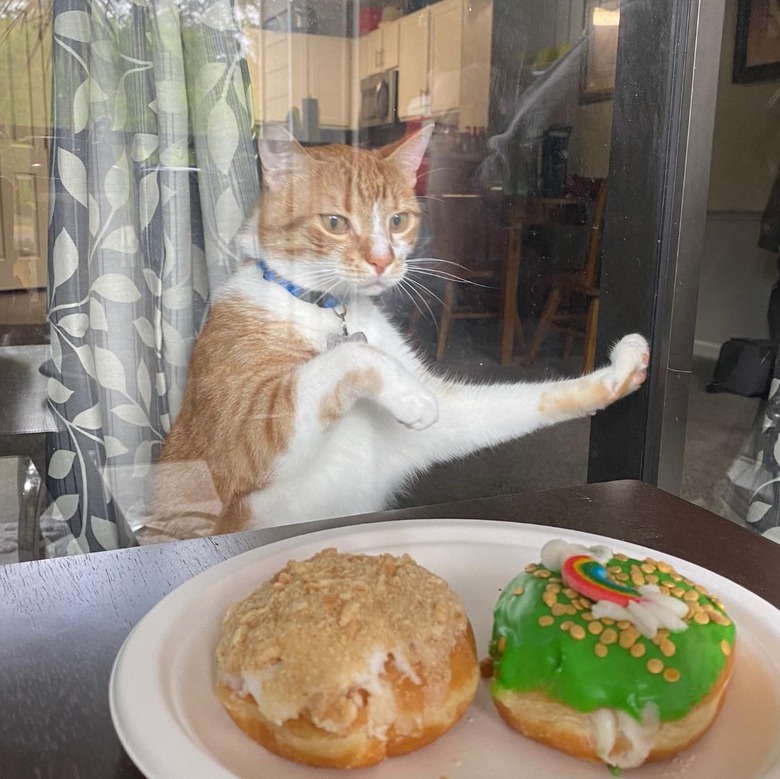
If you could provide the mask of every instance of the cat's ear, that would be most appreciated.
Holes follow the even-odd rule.
[[[307,154],[305,150],[282,125],[269,125],[264,130],[263,137],[259,144],[259,153],[263,169],[263,185],[272,188],[279,188],[293,174],[301,169],[306,162]]]
[[[434,124],[429,124],[410,136],[387,146],[379,150],[380,156],[391,162],[401,169],[411,187],[415,185],[417,177],[417,173],[434,129]]]

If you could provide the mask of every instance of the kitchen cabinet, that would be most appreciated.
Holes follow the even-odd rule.
[[[426,8],[403,17],[399,21],[399,62],[398,107],[399,118],[403,119],[430,114],[429,93],[430,10]]]
[[[291,110],[296,106],[300,112],[302,98],[306,95],[307,65],[305,35],[263,30],[262,67],[259,76],[263,83],[263,106],[262,115],[265,122],[285,122]]]
[[[351,105],[349,85],[351,81],[351,51],[348,39],[342,37],[315,35],[306,35],[307,57],[307,81],[306,88],[307,96],[318,99],[319,115],[319,124],[324,127],[347,128],[350,124],[350,109]]]
[[[356,41],[358,51],[359,75],[361,79],[399,66],[399,21],[391,21],[383,24],[371,32],[359,37]]]
[[[457,113],[459,128],[487,126],[492,26],[492,0],[443,0],[400,19],[399,62],[399,116],[403,118],[437,116]]]
[[[255,88],[256,99],[260,100],[261,109],[257,111],[263,122],[285,122],[293,109],[301,112],[303,98],[316,98],[318,102],[319,122],[320,127],[345,128],[350,127],[351,92],[347,87],[351,80],[351,50],[348,39],[341,37],[279,32],[263,30],[260,56],[251,59],[258,62],[252,74],[262,85]]]
[[[458,108],[460,104],[462,31],[463,27],[463,7],[462,0],[445,0],[430,6],[430,110],[434,115]]]

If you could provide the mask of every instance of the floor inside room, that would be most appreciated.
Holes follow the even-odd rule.
[[[589,419],[562,424],[468,458],[438,466],[411,485],[396,503],[397,507],[448,502],[484,496],[554,488],[585,483],[587,472]],[[746,441],[760,406],[760,400],[726,393],[710,394],[705,389],[712,375],[715,361],[696,358],[693,365],[681,497],[728,518],[740,522],[729,506],[726,472]],[[531,369],[525,366],[522,354],[516,353],[511,364],[502,368],[499,359],[499,336],[497,320],[455,321],[443,360],[437,365],[443,371],[481,381],[538,380],[576,375],[581,371],[582,347],[575,342],[573,353],[564,360],[561,342],[552,336],[544,343],[539,360]],[[38,347],[45,343],[45,294],[39,291],[22,303],[16,295],[0,295],[0,395],[5,406],[29,402],[39,406],[45,396],[46,379],[28,365],[24,378],[26,389],[18,390],[19,366],[2,347]],[[0,435],[0,518],[0,564],[18,560],[19,513],[30,508],[29,493],[37,471],[29,461],[43,461],[43,436],[5,436]],[[424,352],[434,359],[437,325],[428,315],[418,326],[415,335]]]

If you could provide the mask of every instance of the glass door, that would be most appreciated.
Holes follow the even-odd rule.
[[[652,343],[649,377],[640,390],[605,410],[500,442],[474,434],[437,451],[433,466],[401,474],[377,503],[335,501],[324,486],[322,508],[301,510],[295,521],[382,508],[427,504],[621,478],[643,478],[676,492],[684,488],[684,450],[695,341],[703,318],[694,316],[704,246],[712,239],[709,181],[721,32],[744,17],[735,0],[437,0],[333,0],[215,3],[151,14],[139,6],[108,16],[90,0],[75,0],[67,8],[32,2],[4,10],[0,50],[6,70],[26,56],[43,89],[20,77],[2,101],[0,141],[50,149],[48,167],[36,156],[8,156],[1,196],[4,276],[16,279],[0,288],[0,360],[15,370],[0,371],[0,476],[10,513],[0,523],[13,529],[23,518],[36,556],[78,553],[141,542],[153,476],[184,405],[192,352],[222,288],[243,265],[255,263],[251,233],[257,196],[268,183],[270,157],[260,160],[265,141],[283,131],[301,159],[316,160],[331,143],[385,157],[420,132],[429,135],[414,183],[420,222],[404,281],[377,300],[398,335],[412,344],[432,375],[491,387],[480,409],[486,429],[505,408],[494,388],[508,384],[572,379],[607,363],[613,344],[628,333],[640,333]],[[192,498],[197,533],[242,529],[253,523],[197,525],[225,504],[214,491]],[[284,468],[248,474],[238,501],[262,491]],[[209,485],[220,463],[215,461],[181,484]],[[376,439],[363,458],[382,466],[386,443]],[[37,108],[29,119],[31,98],[51,100],[53,115]],[[310,472],[314,483],[334,465],[325,459]],[[474,427],[474,409],[450,423]],[[9,272],[23,255],[34,272]],[[315,185],[299,194],[300,203],[313,203]]]

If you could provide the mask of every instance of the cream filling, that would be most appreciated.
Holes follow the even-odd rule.
[[[647,758],[654,744],[660,725],[657,707],[653,704],[647,704],[642,712],[642,716],[639,722],[626,712],[618,710],[602,708],[589,715],[595,736],[597,754],[602,761],[618,768],[632,768],[641,765]],[[618,754],[612,754],[620,735],[629,743],[628,749]]]
[[[342,685],[344,695],[353,703],[355,718],[364,701],[357,691],[364,690],[368,693],[368,708],[367,727],[369,735],[381,739],[385,739],[388,728],[397,722],[399,713],[393,689],[384,675],[384,668],[392,653],[392,660],[399,672],[418,685],[422,683],[403,653],[376,650],[369,656],[365,673],[352,675]],[[284,660],[259,671],[243,671],[239,676],[223,674],[220,680],[243,697],[251,694],[262,717],[280,727],[285,721],[297,718],[307,705],[308,699],[318,694],[320,690],[312,689],[299,696],[287,698],[266,692],[266,687],[283,668]],[[314,724],[330,732],[338,733],[344,730],[343,723],[337,723],[322,717],[313,717]]]

